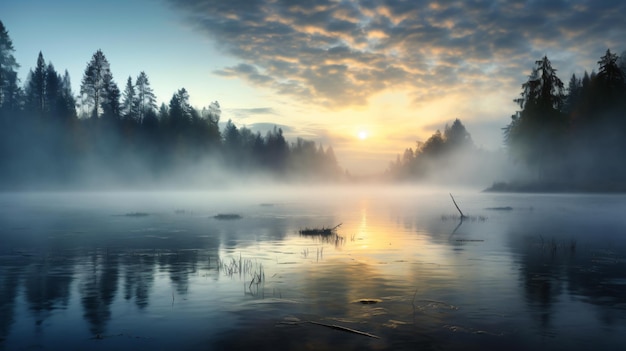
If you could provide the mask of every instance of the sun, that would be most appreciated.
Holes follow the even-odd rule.
[[[363,130],[358,132],[358,138],[362,140],[363,140],[367,139],[368,135],[368,132]]]

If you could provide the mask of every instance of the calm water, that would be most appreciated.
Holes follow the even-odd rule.
[[[300,193],[289,190],[195,193],[49,193],[0,195],[0,350],[210,350],[249,349],[428,350],[483,349],[527,350],[622,349],[626,330],[626,195],[520,195],[459,192],[454,194],[460,208],[471,217],[461,222],[447,192],[414,192],[409,189],[347,190],[323,188]],[[340,224],[335,237],[299,236],[299,229]],[[241,219],[221,220],[212,217],[220,213],[237,213]]]

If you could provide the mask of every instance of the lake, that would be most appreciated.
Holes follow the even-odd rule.
[[[462,221],[448,192],[408,188],[311,188],[304,191],[283,187],[262,190],[229,190],[205,192],[164,192],[0,193],[0,350],[228,350],[232,349],[277,350],[387,350],[548,349],[553,350],[622,349],[626,330],[626,195],[589,195],[495,194],[464,190],[452,192],[465,217]],[[332,235],[300,235],[304,228],[331,228],[340,225]]]

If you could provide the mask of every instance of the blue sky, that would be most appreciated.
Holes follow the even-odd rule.
[[[39,50],[60,71],[68,69],[76,93],[86,65],[95,51],[101,48],[109,60],[115,80],[122,90],[128,76],[135,78],[140,71],[146,71],[159,100],[166,103],[177,89],[184,87],[190,92],[192,105],[201,108],[216,100],[222,105],[224,121],[231,118],[239,125],[283,125],[289,136],[302,136],[334,147],[341,164],[356,173],[381,170],[401,152],[456,118],[463,121],[477,144],[489,149],[498,149],[502,144],[501,128],[507,124],[516,107],[512,100],[517,97],[534,61],[547,54],[563,81],[567,82],[572,73],[580,74],[598,68],[596,63],[608,48],[619,54],[626,49],[626,23],[623,19],[626,8],[625,1],[523,1],[473,0],[454,2],[387,0],[324,0],[320,1],[282,0],[187,0],[81,1],[3,0],[0,4],[0,17],[14,43],[16,60],[22,65],[20,77],[23,82],[29,69],[34,67]]]

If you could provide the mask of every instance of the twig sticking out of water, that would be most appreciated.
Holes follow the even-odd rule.
[[[454,198],[450,192],[450,197],[451,197],[454,204],[456,208],[459,212],[460,214],[460,218],[463,219],[467,217],[462,213],[462,212],[456,202]]]

